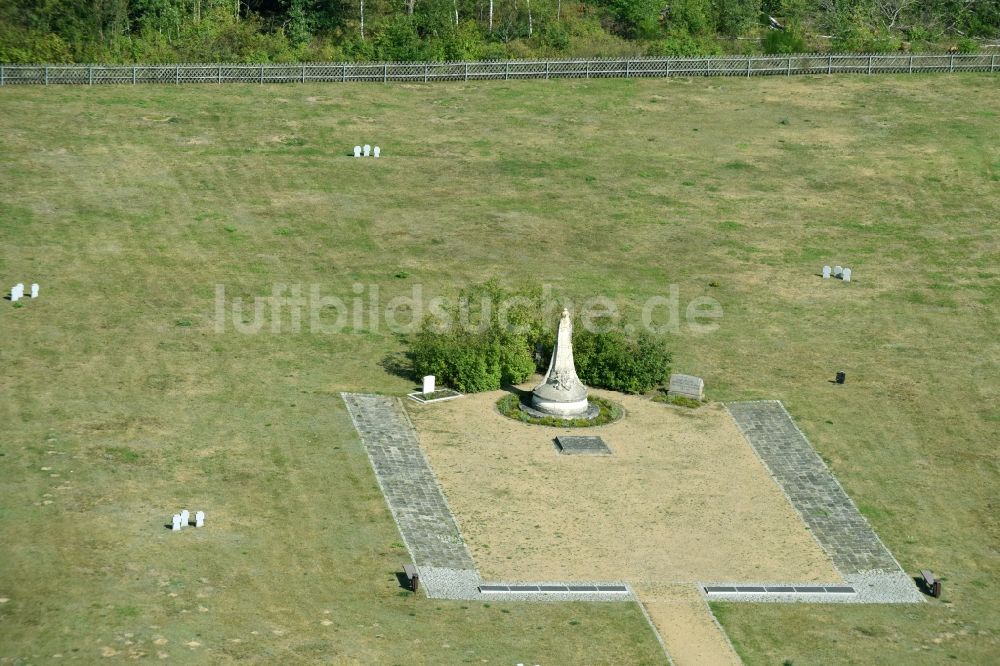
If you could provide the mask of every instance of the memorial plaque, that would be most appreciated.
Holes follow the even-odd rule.
[[[593,436],[560,436],[555,438],[560,454],[577,455],[612,455],[610,449],[601,437]]]

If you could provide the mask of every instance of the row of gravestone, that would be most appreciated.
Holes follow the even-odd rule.
[[[175,514],[172,519],[172,531],[180,531],[185,526],[190,525],[190,514],[188,510],[182,510],[179,514]],[[199,528],[204,526],[205,515],[204,511],[198,511],[195,515],[195,521],[194,526]]]
[[[846,282],[851,282],[851,268],[844,268],[838,265],[833,267],[832,276],[838,279],[841,279]],[[831,276],[831,266],[825,265],[822,270],[822,277],[828,280]]]
[[[24,297],[24,283],[19,283],[11,288],[10,297],[11,302],[17,302],[19,299]],[[33,283],[30,288],[30,298],[38,298],[39,286],[37,283]]]
[[[373,150],[370,145],[366,144],[363,146],[354,146],[354,158],[374,156],[376,158],[380,158],[380,146],[375,146]]]

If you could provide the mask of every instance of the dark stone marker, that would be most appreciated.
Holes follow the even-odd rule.
[[[593,436],[562,436],[554,438],[560,453],[568,455],[610,455],[612,452],[601,437]]]
[[[844,384],[846,379],[846,373],[841,371],[836,373],[836,383],[839,384]]]

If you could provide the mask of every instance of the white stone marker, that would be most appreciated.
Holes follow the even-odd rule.
[[[842,276],[843,281],[848,282],[852,281],[851,280],[851,269],[849,268],[844,268]]]
[[[174,514],[172,521],[172,531],[180,531],[182,527],[181,514]]]
[[[428,394],[435,392],[435,376],[433,375],[423,376],[423,387],[422,394]]]
[[[24,297],[24,285],[23,283],[19,283],[14,287],[17,291],[17,298],[19,299]]]
[[[369,157],[370,155],[371,150],[371,146],[367,144],[365,144],[363,148],[363,153],[364,157]]]
[[[373,155],[376,159],[380,157],[380,147],[376,145],[373,149]]]
[[[823,279],[829,279],[831,276],[831,267],[827,265],[825,265],[822,269],[822,275]]]
[[[196,521],[195,526],[199,528],[204,526],[205,515],[204,511],[198,511],[195,515],[195,519]]]
[[[10,295],[10,299],[12,303],[17,302],[20,297],[17,285],[11,288]]]
[[[361,157],[361,146],[357,145],[354,148],[354,157],[357,158]]]
[[[31,290],[30,294],[33,299],[38,297],[39,290],[39,286],[36,282],[31,285]]]
[[[183,526],[189,526],[190,514],[188,510],[182,510],[179,515]]]
[[[842,278],[843,268],[838,265],[834,267],[834,277],[838,278]]]
[[[679,396],[694,399],[699,401],[704,400],[704,382],[702,378],[681,374],[671,374],[669,380],[668,395],[673,396]]]

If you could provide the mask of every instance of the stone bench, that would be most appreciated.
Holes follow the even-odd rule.
[[[941,581],[935,578],[933,574],[930,570],[921,570],[921,576],[923,577],[926,588],[930,595],[935,598],[939,598],[941,595]]]
[[[404,564],[403,569],[404,569],[404,573],[410,585],[410,589],[414,592],[417,592],[419,587],[419,574],[415,565],[411,564]]]

